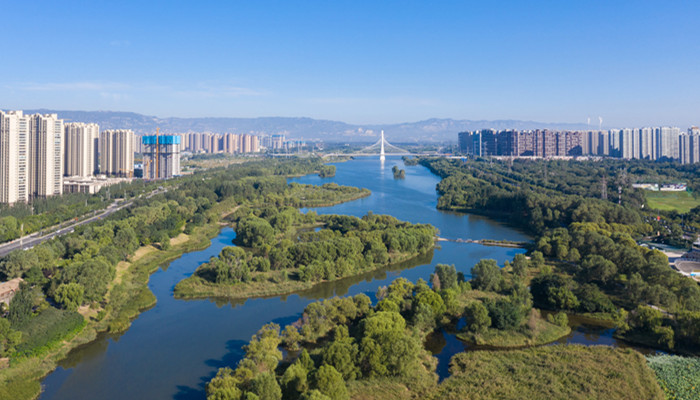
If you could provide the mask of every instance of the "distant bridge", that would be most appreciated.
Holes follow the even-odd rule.
[[[353,153],[328,153],[323,155],[324,158],[329,157],[345,156],[356,157],[380,155],[380,160],[384,161],[386,156],[395,156],[418,155],[407,150],[400,148],[397,146],[393,145],[386,140],[384,136],[384,132],[382,129],[380,138],[377,142],[358,151]],[[391,152],[385,152],[387,148]]]

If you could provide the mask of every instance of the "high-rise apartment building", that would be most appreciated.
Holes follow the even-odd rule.
[[[29,198],[29,161],[30,123],[29,118],[24,116],[22,111],[10,111],[6,112],[0,111],[0,203],[28,202]]]
[[[142,141],[144,148],[143,154],[144,158],[144,179],[165,179],[180,175],[180,160],[181,138],[179,135],[160,135],[156,136],[143,136]]]
[[[134,148],[135,136],[132,130],[105,130],[100,133],[100,139],[99,143],[100,149],[100,172],[103,174],[124,177],[132,177],[134,169]]]
[[[94,176],[99,170],[99,125],[92,123],[93,124],[77,123],[73,122],[64,124],[64,141],[65,146],[64,155],[64,176],[85,177]]]
[[[44,197],[63,194],[63,184],[62,180],[63,174],[64,158],[63,154],[64,150],[63,138],[64,130],[63,121],[55,114],[35,114],[29,117],[30,123],[29,179],[29,187],[31,195],[35,197]]]

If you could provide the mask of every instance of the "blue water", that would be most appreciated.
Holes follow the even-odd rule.
[[[502,264],[524,250],[441,241],[439,248],[419,261],[321,285],[311,290],[292,295],[235,302],[218,299],[200,300],[177,300],[173,298],[173,290],[176,283],[193,273],[196,268],[230,244],[235,235],[232,229],[225,227],[206,250],[186,254],[152,275],[148,285],[158,299],[155,307],[140,314],[125,333],[118,335],[101,334],[95,341],[72,351],[56,370],[44,378],[42,399],[204,399],[204,384],[212,378],[220,367],[234,367],[243,355],[242,347],[261,326],[269,322],[275,322],[283,326],[298,319],[306,305],[318,299],[364,293],[373,297],[378,287],[387,285],[399,276],[415,281],[428,278],[437,263],[453,264],[468,276],[472,266],[482,258],[492,258]],[[390,214],[400,219],[416,223],[431,223],[440,230],[440,236],[448,238],[530,240],[526,235],[500,223],[478,216],[436,211],[437,195],[434,188],[440,179],[421,166],[405,167],[399,159],[388,159],[383,167],[377,158],[367,158],[337,164],[336,177],[322,179],[314,175],[292,179],[297,182],[320,184],[328,182],[369,188],[373,194],[366,198],[332,207],[313,209],[320,213],[334,213],[361,216],[369,211],[379,214]],[[394,181],[391,169],[394,164],[406,169],[406,179]],[[450,340],[447,347],[436,353],[441,360],[449,359],[449,353],[459,348]],[[441,361],[439,369],[446,371],[446,361]]]

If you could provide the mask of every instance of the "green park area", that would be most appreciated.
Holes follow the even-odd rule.
[[[695,198],[691,192],[683,191],[679,192],[657,191],[645,191],[645,196],[648,206],[653,209],[665,211],[672,211],[674,210],[680,213],[686,213],[696,207],[700,206],[700,198]]]

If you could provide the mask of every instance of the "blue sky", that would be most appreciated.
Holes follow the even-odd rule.
[[[700,2],[694,1],[482,1],[294,1],[92,1],[3,1],[0,34],[4,42],[0,73],[0,109],[38,108],[131,111],[163,117],[227,116],[231,117],[304,116],[358,123],[394,123],[432,118],[478,119],[518,119],[548,122],[581,122],[603,116],[605,126],[677,125],[683,127],[700,123]]]

